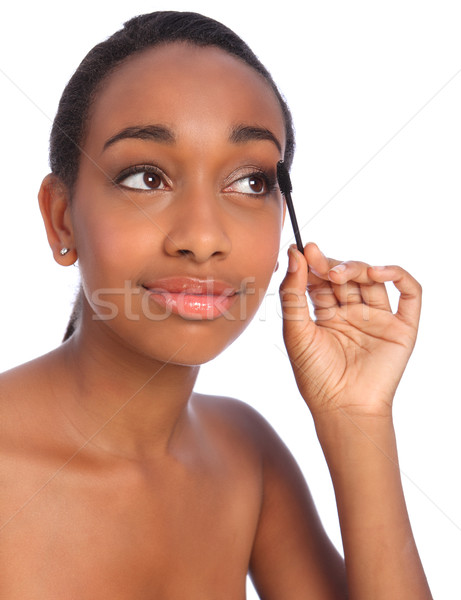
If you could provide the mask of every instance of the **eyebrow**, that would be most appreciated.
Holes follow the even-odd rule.
[[[156,125],[139,126],[127,127],[108,139],[104,144],[103,151],[108,147],[117,142],[124,139],[132,139],[151,140],[168,144],[172,144],[176,142],[176,137],[172,130],[165,126],[154,124]]]
[[[268,129],[263,127],[244,125],[246,124],[239,124],[232,128],[229,138],[230,141],[237,144],[260,140],[267,140],[273,142],[279,151],[282,154],[282,148],[280,143],[276,136]]]
[[[103,152],[110,146],[119,141],[125,139],[133,139],[150,140],[173,145],[176,141],[176,137],[173,131],[165,125],[154,124],[145,126],[135,126],[127,127],[111,137],[106,141],[103,147]],[[265,140],[273,142],[279,151],[282,152],[281,144],[274,134],[267,128],[242,124],[239,124],[232,127],[229,137],[229,141],[236,144],[244,143],[252,141]]]

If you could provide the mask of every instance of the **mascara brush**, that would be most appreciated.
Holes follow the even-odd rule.
[[[294,209],[294,208],[291,196],[292,186],[290,177],[287,169],[283,161],[279,161],[277,164],[277,178],[280,190],[286,201],[295,237],[297,248],[304,255],[304,250]]]

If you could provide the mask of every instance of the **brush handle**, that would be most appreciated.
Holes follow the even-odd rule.
[[[293,228],[296,244],[299,251],[303,254],[304,250],[295,213],[291,195],[292,186],[289,173],[283,161],[282,160],[277,163],[276,171],[277,169],[277,178],[280,190],[285,198]]]
[[[296,242],[297,248],[304,255],[304,249],[300,234],[296,216],[291,196],[291,193],[287,191],[285,197],[292,225]]]

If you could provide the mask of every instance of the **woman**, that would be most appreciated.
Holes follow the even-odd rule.
[[[303,254],[290,247],[288,272],[281,287],[285,341],[300,392],[311,411],[335,488],[345,554],[345,564],[322,529],[305,482],[287,449],[260,416],[239,401],[196,394],[193,389],[200,365],[216,356],[242,332],[258,307],[276,265],[285,208],[276,179],[276,164],[282,159],[289,168],[294,147],[290,113],[267,71],[239,38],[223,26],[198,14],[165,12],[138,17],[88,54],[65,90],[52,131],[50,154],[52,173],[45,178],[38,197],[50,244],[58,264],[79,264],[83,286],[62,345],[53,352],[4,374],[1,379],[3,434],[2,453],[7,494],[2,503],[2,545],[8,560],[3,562],[0,589],[4,598],[244,598],[248,569],[262,598],[431,598],[407,518],[399,476],[391,411],[393,395],[415,342],[421,303],[421,286],[399,266],[378,267],[326,258],[314,244],[307,244]],[[392,280],[401,293],[397,314],[392,314],[383,282]],[[315,308],[315,321],[308,315],[306,286]]]

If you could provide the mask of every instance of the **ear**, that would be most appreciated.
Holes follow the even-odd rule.
[[[53,253],[55,259],[59,264],[68,266],[77,260],[71,216],[70,195],[67,186],[54,174],[50,173],[44,179],[41,185],[38,196],[40,209],[46,230],[48,241]],[[61,254],[61,250],[65,248],[69,251],[63,255]]]

